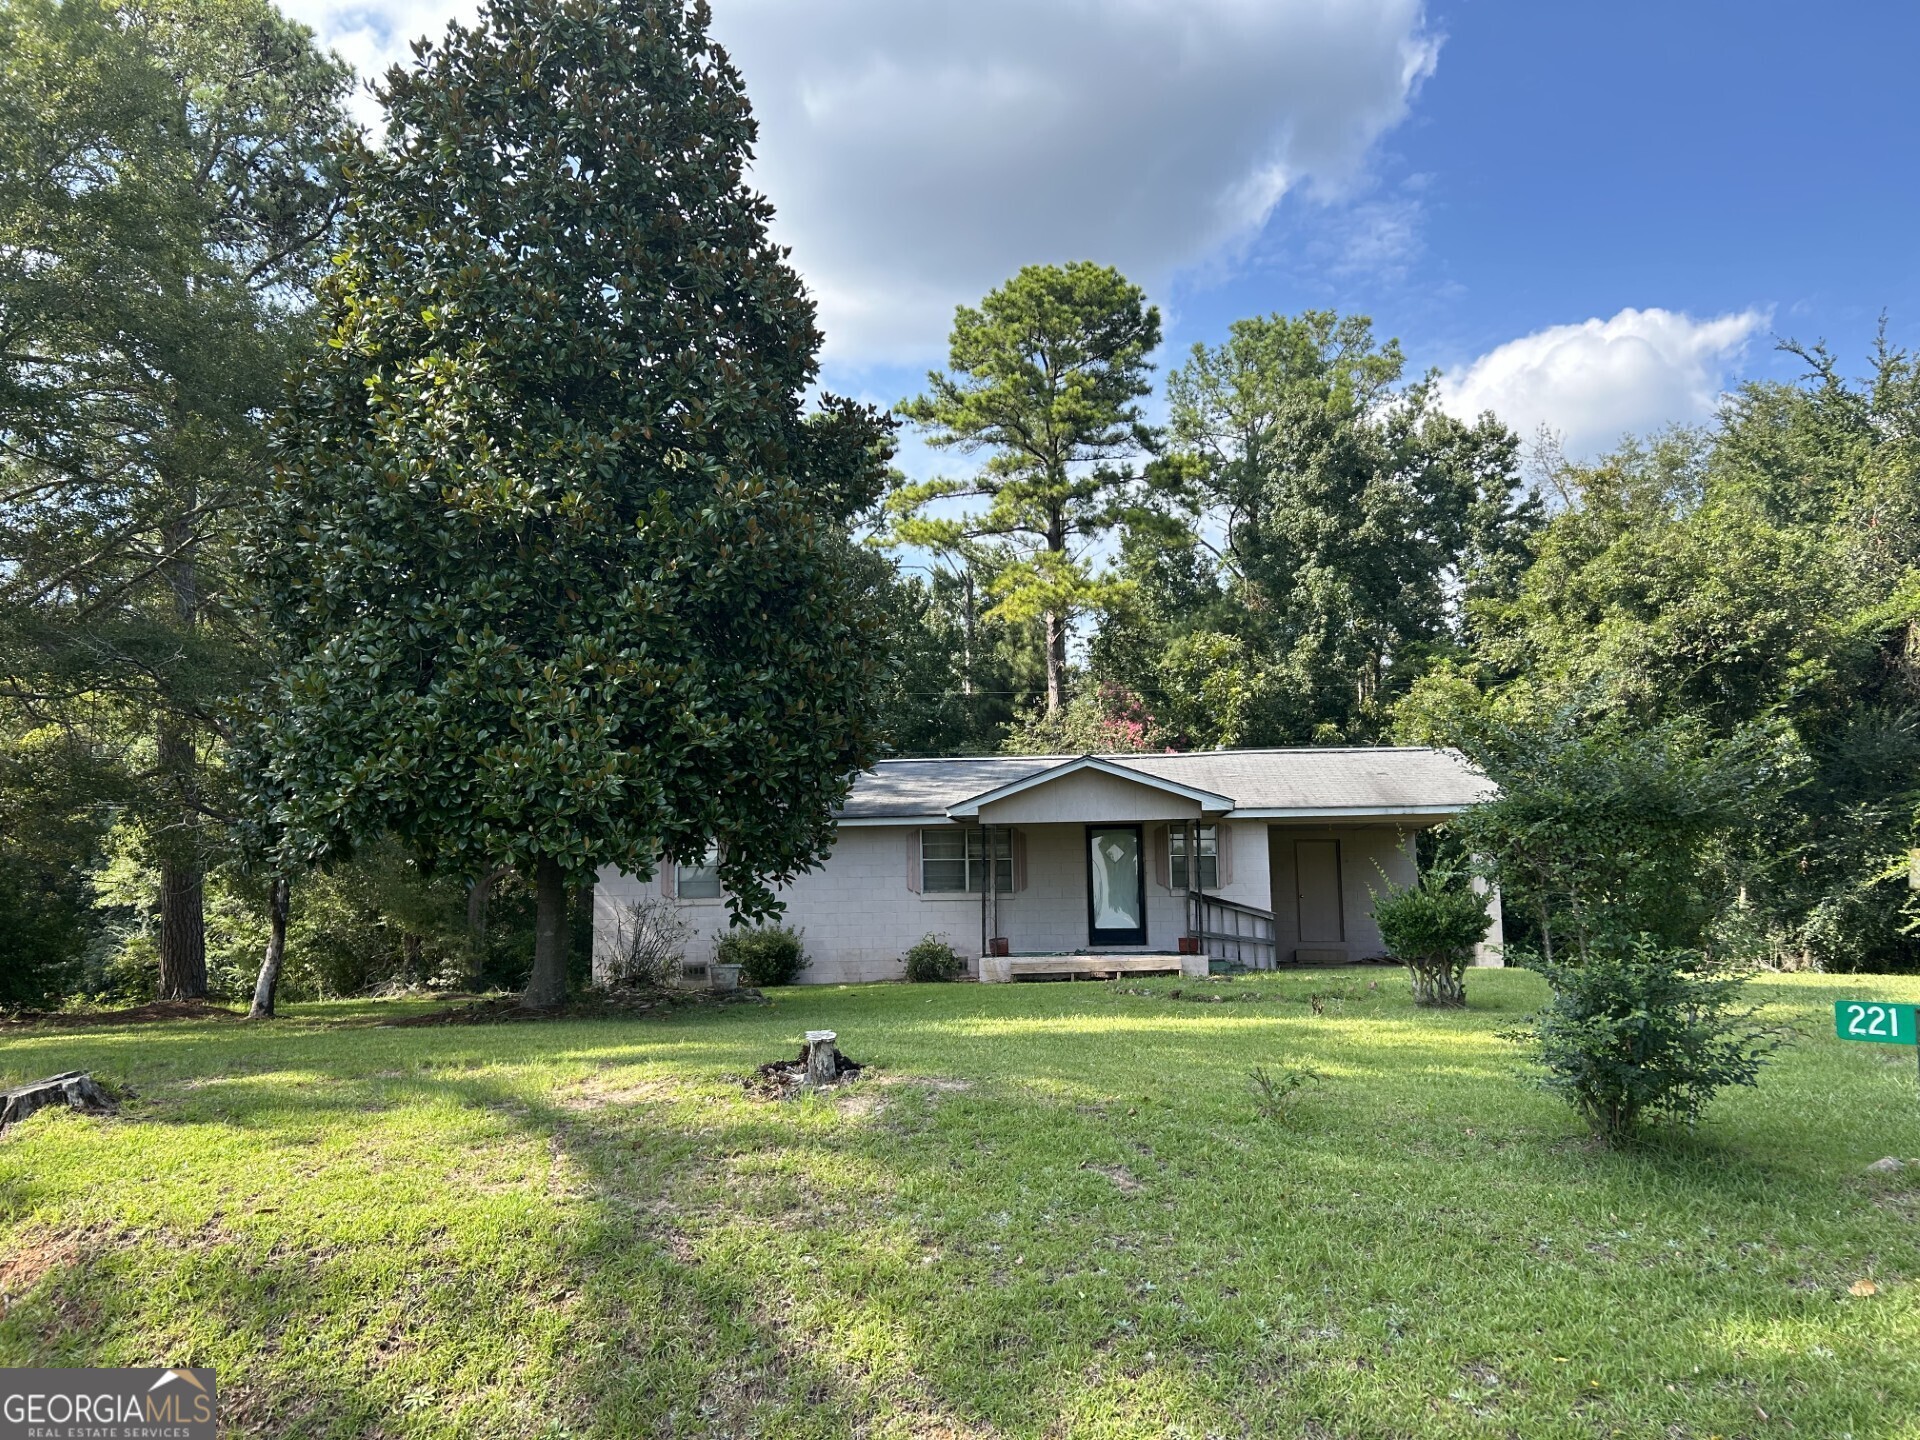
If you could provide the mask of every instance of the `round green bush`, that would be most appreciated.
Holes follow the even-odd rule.
[[[763,926],[749,929],[727,931],[716,944],[717,963],[741,965],[744,983],[756,987],[791,985],[810,963],[798,932],[783,926]]]
[[[911,982],[950,982],[958,979],[965,973],[966,961],[952,946],[930,932],[905,953],[906,979]]]
[[[1393,889],[1373,900],[1373,916],[1390,953],[1410,969],[1416,1004],[1458,1008],[1465,1005],[1464,971],[1491,923],[1485,897],[1452,877],[1422,876],[1414,886]]]

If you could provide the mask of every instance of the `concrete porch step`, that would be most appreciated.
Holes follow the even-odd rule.
[[[981,983],[1006,983],[1022,978],[1060,975],[1105,978],[1115,978],[1122,974],[1164,973],[1203,977],[1208,974],[1208,956],[1171,953],[1077,954],[1064,953],[1044,955],[984,956],[979,961]]]

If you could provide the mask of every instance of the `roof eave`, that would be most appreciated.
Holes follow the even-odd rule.
[[[1405,805],[1376,805],[1333,807],[1245,807],[1232,810],[1226,818],[1236,820],[1313,818],[1350,818],[1410,816],[1451,816],[1459,814],[1477,802],[1464,801],[1456,803]]]

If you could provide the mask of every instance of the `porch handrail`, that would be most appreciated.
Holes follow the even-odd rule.
[[[1200,891],[1188,893],[1188,930],[1200,939],[1202,951],[1211,958],[1224,959],[1252,969],[1274,969],[1278,965],[1274,911]]]

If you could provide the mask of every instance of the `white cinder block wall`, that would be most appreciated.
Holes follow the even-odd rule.
[[[917,842],[918,827],[852,826],[841,829],[835,850],[823,865],[781,892],[787,924],[801,931],[812,963],[802,978],[807,983],[852,983],[903,978],[903,953],[926,934],[933,933],[970,958],[981,953],[981,897],[917,892],[909,884],[910,844]],[[1088,947],[1086,840],[1084,824],[1017,826],[1024,841],[1026,886],[1014,894],[998,896],[998,933],[1007,937],[1014,952],[1074,951]],[[1230,899],[1269,909],[1268,826],[1254,821],[1230,824],[1228,875],[1220,893]],[[611,868],[600,873],[596,888],[595,974],[614,942],[621,912],[635,900],[663,896],[658,878],[642,882]],[[1184,896],[1159,883],[1154,823],[1143,825],[1147,852],[1148,950],[1172,951],[1185,930]],[[694,931],[685,956],[690,963],[706,963],[727,923],[726,902],[717,899],[675,901]]]
[[[779,893],[787,908],[782,922],[800,931],[812,963],[801,979],[810,983],[845,983],[902,978],[904,952],[927,932],[937,933],[964,956],[979,954],[979,897],[922,896],[908,889],[906,829],[890,827],[849,827],[841,829],[834,851],[820,869],[804,875]],[[595,962],[611,943],[620,910],[636,899],[662,897],[659,878],[642,882],[615,870],[601,871],[596,890]],[[676,902],[684,919],[694,928],[685,957],[691,964],[711,961],[716,938],[728,927],[725,899],[682,900]]]
[[[1351,960],[1372,959],[1386,952],[1371,911],[1374,895],[1391,887],[1407,886],[1416,880],[1415,831],[1388,827],[1319,827],[1273,826],[1269,832],[1273,892],[1281,902],[1274,906],[1278,957],[1284,965],[1300,943],[1293,841],[1333,839],[1339,841],[1344,939],[1343,943],[1313,942],[1312,949],[1344,949]]]

